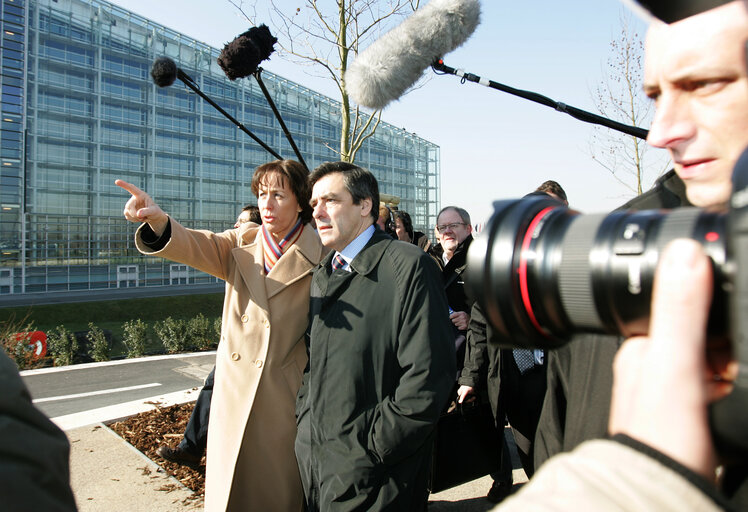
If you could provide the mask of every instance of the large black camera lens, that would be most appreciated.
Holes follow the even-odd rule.
[[[622,211],[598,215],[581,215],[549,197],[533,197],[519,200],[495,201],[494,214],[469,249],[466,284],[507,346],[553,348],[564,342],[575,332],[598,332],[617,333],[627,336],[647,333],[654,273],[661,251],[674,238],[691,238],[701,243],[714,264],[714,296],[709,330],[716,334],[727,334],[726,308],[726,215],[695,208],[682,208],[675,210]]]

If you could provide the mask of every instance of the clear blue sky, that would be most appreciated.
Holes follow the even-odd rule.
[[[547,179],[555,179],[565,188],[572,206],[587,213],[609,210],[628,200],[632,194],[590,158],[588,147],[593,127],[538,104],[472,83],[461,84],[455,76],[436,76],[429,70],[431,77],[425,84],[385,109],[383,119],[441,146],[441,203],[462,206],[470,212],[475,223],[485,219],[492,213],[492,200],[522,196]],[[620,12],[630,12],[619,0],[546,0],[528,1],[482,0],[482,22],[471,38],[460,48],[445,57],[446,64],[513,87],[534,91],[573,106],[595,112],[591,93],[602,79],[611,40],[621,32]],[[112,0],[116,4],[218,48],[251,26],[227,0]],[[309,68],[292,63],[275,54],[262,66],[267,70],[336,98],[336,91],[331,82],[310,75]],[[272,26],[262,9],[268,2],[258,0],[257,21]],[[641,34],[645,34],[646,24],[634,18],[634,26]],[[292,10],[302,5],[301,1],[280,0]],[[650,185],[655,176],[649,176],[645,182]]]

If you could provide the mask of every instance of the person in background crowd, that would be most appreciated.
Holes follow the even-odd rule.
[[[378,211],[378,217],[376,223],[377,227],[390,236],[396,238],[394,222],[393,213],[389,206],[388,206],[383,203],[380,203]]]
[[[533,453],[536,430],[546,391],[545,351],[537,349],[499,349],[500,339],[495,339],[493,328],[487,324],[481,307],[476,304],[472,309],[464,367],[458,382],[458,402],[462,403],[469,396],[478,393],[478,389],[485,389],[489,396],[497,427],[503,427],[505,418],[508,418],[523,468],[529,479],[534,475]],[[507,453],[501,453],[502,470],[493,476],[494,481],[487,497],[490,501],[498,503],[512,492],[512,481],[511,468],[506,469]],[[567,204],[565,190],[556,182],[549,179],[528,196],[546,194]]]
[[[339,510],[425,510],[428,497],[428,480],[435,424],[450,395],[455,376],[455,355],[445,297],[438,276],[438,269],[431,258],[415,246],[396,241],[374,227],[378,217],[379,192],[375,177],[368,171],[348,162],[324,163],[311,173],[313,213],[323,245],[332,251],[314,272],[311,291],[310,323],[307,341],[310,360],[298,395],[296,453],[309,512]]]
[[[186,426],[183,438],[176,448],[172,448],[168,445],[162,445],[156,450],[156,454],[165,460],[197,469],[206,450],[209,421],[210,408],[214,384],[215,366],[208,375],[199,394],[189,420]],[[238,228],[249,221],[259,225],[262,221],[259,209],[256,205],[245,205],[239,215],[234,226]]]
[[[565,190],[561,186],[558,182],[551,180],[547,180],[539,186],[536,190],[536,192],[542,192],[561,201],[567,207],[569,204]]]
[[[502,436],[499,456],[499,470],[491,475],[493,481],[486,497],[491,503],[499,503],[513,492],[512,464],[508,444],[505,437],[504,427],[506,422],[506,412],[505,401],[501,399],[501,376],[502,352],[496,340],[490,341],[494,336],[492,327],[487,322],[480,306],[476,301],[471,311],[464,362],[464,366],[458,379],[457,402],[461,403],[485,396],[490,403],[498,435]]]
[[[317,233],[306,224],[310,218],[308,172],[299,162],[280,160],[258,166],[253,176],[252,189],[257,197],[263,225],[248,223],[221,233],[187,229],[163,212],[148,194],[131,184],[119,180],[115,183],[132,194],[125,207],[125,218],[132,222],[143,222],[136,232],[136,246],[142,253],[166,258],[189,265],[226,281],[226,290],[208,435],[205,510],[225,510],[302,511],[303,493],[293,448],[296,433],[294,412],[295,398],[307,360],[304,336],[308,324],[309,288],[313,269],[325,254]]]
[[[467,211],[461,208],[453,206],[447,206],[442,209],[437,216],[437,224],[434,230],[439,243],[431,248],[431,254],[440,267],[442,274],[442,282],[447,298],[449,306],[449,317],[453,325],[452,333],[454,338],[457,358],[458,372],[462,369],[464,360],[466,335],[470,318],[469,314],[474,301],[467,296],[462,275],[466,270],[467,262],[467,251],[473,239],[470,217]]]
[[[418,246],[424,251],[428,252],[431,246],[431,242],[425,234],[419,231],[414,231],[410,215],[404,211],[398,210],[394,212],[395,224],[395,232],[399,240],[408,242]]]
[[[243,207],[242,211],[237,218],[236,222],[234,226],[236,228],[247,222],[252,222],[258,225],[262,223],[261,215],[258,206],[252,205],[251,204]]]

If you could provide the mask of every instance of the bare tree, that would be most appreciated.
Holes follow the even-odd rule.
[[[595,105],[601,115],[634,126],[646,128],[651,124],[654,107],[652,102],[644,95],[642,87],[644,46],[642,38],[638,32],[632,28],[631,15],[620,13],[621,29],[619,36],[610,43],[610,55],[603,73],[604,77],[592,94]],[[638,195],[669,167],[669,161],[662,151],[654,155],[646,155],[651,149],[644,140],[600,127],[595,127],[590,144],[590,153],[593,159],[612,174],[614,178]]]
[[[326,2],[324,7],[316,0],[299,0],[303,7],[287,8],[276,0],[271,0],[269,9],[273,26],[281,53],[303,64],[311,65],[324,76],[333,80],[340,94],[342,123],[338,150],[328,145],[342,160],[353,162],[364,141],[374,134],[381,120],[381,110],[370,113],[362,112],[358,105],[352,105],[344,75],[352,58],[364,47],[400,19],[418,8],[420,0],[336,0],[333,7],[332,2]],[[256,13],[256,1],[245,7],[243,0],[227,0],[253,24]],[[252,15],[247,14],[248,8],[252,8]]]

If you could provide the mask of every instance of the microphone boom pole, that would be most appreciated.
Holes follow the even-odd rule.
[[[554,100],[534,92],[517,89],[491,80],[487,80],[471,73],[467,73],[462,70],[449,67],[444,64],[443,60],[439,59],[432,64],[432,68],[436,71],[461,77],[463,81],[469,81],[523,98],[553,108],[558,111],[569,115],[579,120],[589,123],[601,125],[637,138],[646,139],[649,131],[635,126],[626,125]]]
[[[282,129],[286,138],[290,144],[300,163],[308,170],[308,168],[305,161],[284,121],[265,85],[261,78],[262,68],[259,66],[253,74],[254,77],[261,89],[272,110]]]
[[[272,155],[279,160],[283,160],[283,157],[275,151],[249,130],[241,123],[227,112],[200,90],[197,85],[191,77],[185,73],[179,68],[177,68],[177,76],[183,83],[206,101],[222,114],[230,121]]]

